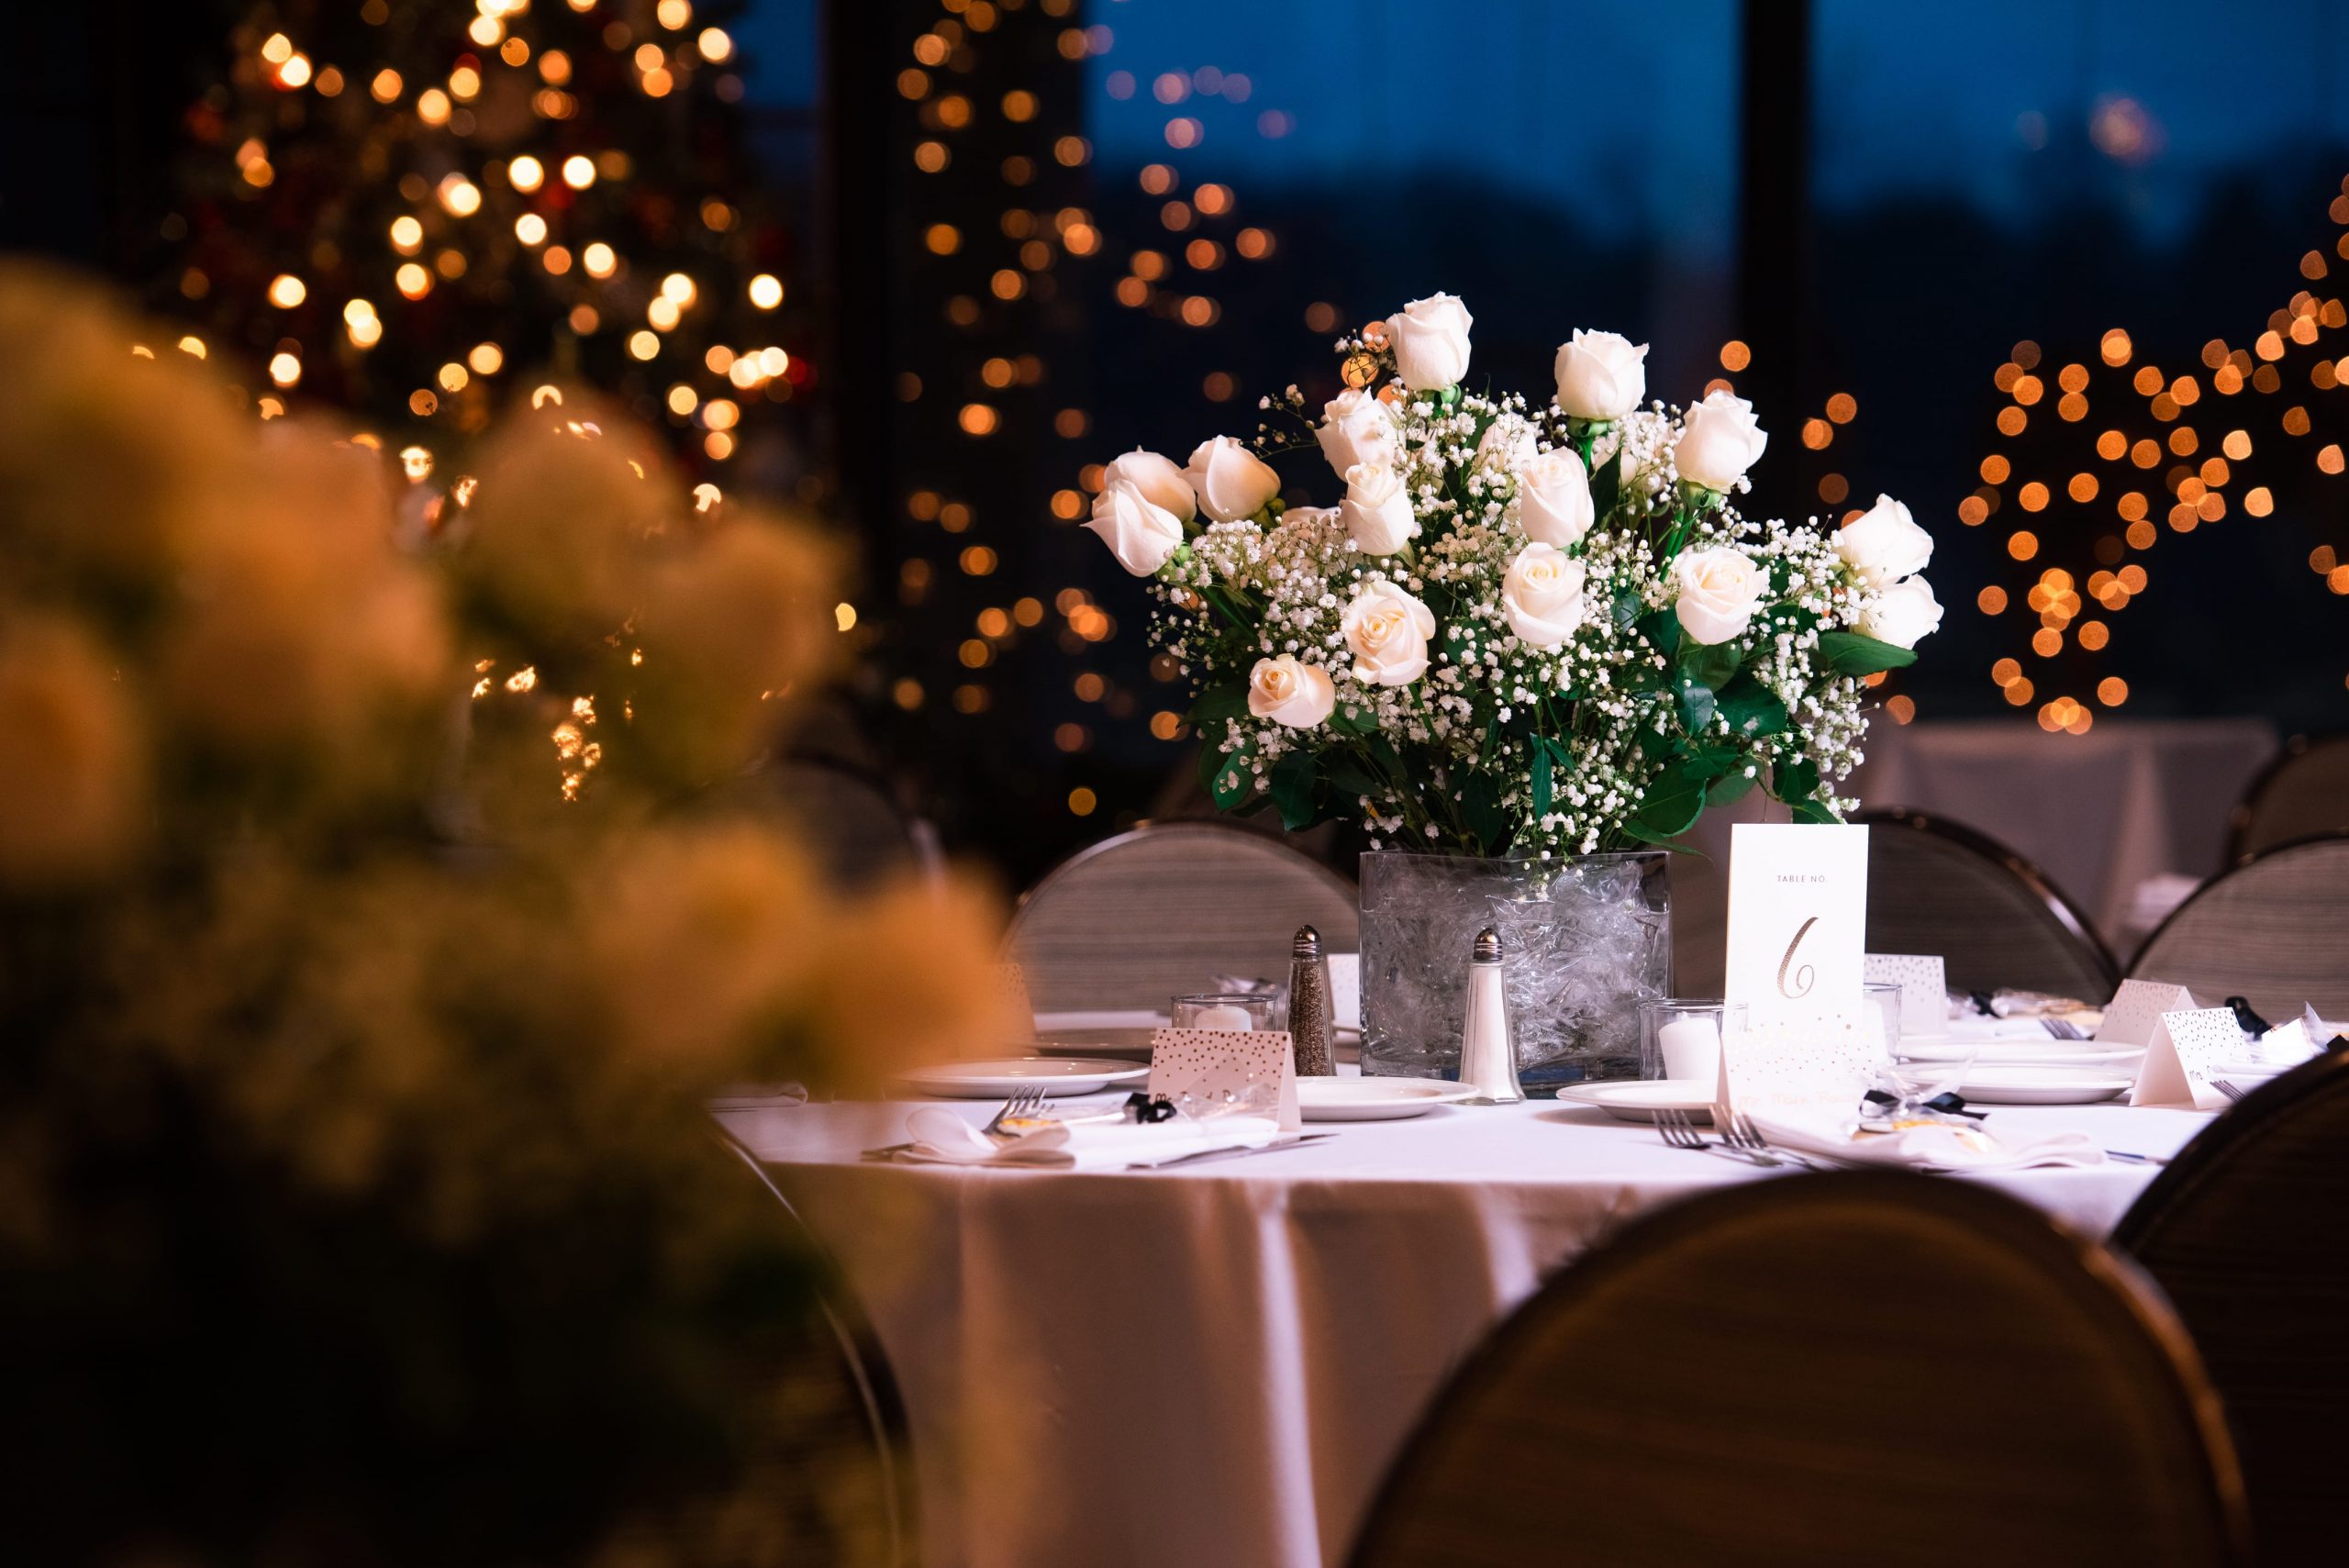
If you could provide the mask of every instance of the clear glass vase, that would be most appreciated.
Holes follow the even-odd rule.
[[[1367,851],[1361,860],[1362,1070],[1366,1073],[1450,1078],[1457,1073],[1472,945],[1478,930],[1492,925],[1502,939],[1512,1042],[1521,1081],[1529,1093],[1578,1081],[1637,1078],[1641,1068],[1639,1003],[1669,995],[1671,958],[1669,855],[1659,849],[1547,861],[1475,858],[1389,851]]]

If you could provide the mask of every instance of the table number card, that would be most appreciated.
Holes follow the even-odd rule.
[[[2216,1062],[2243,1055],[2243,1042],[2240,1025],[2232,1009],[2222,1007],[2166,1012],[2158,1017],[2129,1101],[2133,1106],[2186,1106],[2212,1112],[2225,1109],[2230,1101],[2216,1086]]]
[[[1898,984],[1901,991],[1899,1029],[1903,1040],[1943,1036],[1950,1032],[1944,961],[1941,956],[1867,953],[1864,959],[1864,980],[1868,983]]]
[[[1740,823],[1732,826],[1724,995],[1745,1004],[1753,1022],[1856,1012],[1862,996],[1867,879],[1867,828],[1861,826]]]
[[[1297,1130],[1301,1126],[1291,1034],[1284,1030],[1204,1030],[1161,1028],[1153,1032],[1148,1095],[1183,1106],[1190,1104],[1211,1106],[1233,1104],[1259,1086],[1270,1086],[1272,1104],[1262,1107],[1259,1114],[1276,1115],[1282,1131]]]
[[[2188,989],[2176,984],[2146,980],[2126,980],[2107,1006],[2094,1036],[2096,1042],[2126,1046],[2149,1046],[2164,1014],[2195,1009],[2198,1004]]]
[[[1831,1015],[1766,1019],[1724,1031],[1716,1102],[1737,1112],[1798,1123],[1834,1125],[1853,1118],[1887,1049],[1876,1010],[1863,1008]]]

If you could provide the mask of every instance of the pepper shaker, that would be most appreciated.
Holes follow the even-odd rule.
[[[1468,1104],[1486,1105],[1514,1104],[1526,1099],[1518,1076],[1508,1016],[1500,942],[1497,929],[1488,926],[1476,936],[1473,949],[1461,1056],[1460,1083],[1475,1092]]]
[[[1292,1038],[1296,1073],[1300,1077],[1335,1075],[1331,1050],[1334,1032],[1334,1008],[1328,965],[1317,929],[1308,925],[1298,928],[1293,940],[1289,992],[1288,1029]]]

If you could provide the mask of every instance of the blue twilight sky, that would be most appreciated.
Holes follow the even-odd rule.
[[[1094,0],[1085,17],[1110,28],[1114,44],[1091,68],[1086,118],[1105,159],[1128,164],[1166,155],[1165,121],[1186,113],[1200,119],[1205,139],[1176,161],[1275,184],[1305,184],[1361,169],[1454,172],[1522,187],[1615,234],[1644,229],[1692,261],[1726,251],[1734,225],[1737,4],[1711,0]],[[2260,0],[2221,6],[2199,0],[1985,0],[1922,5],[1818,0],[1814,27],[1817,197],[1831,208],[1920,190],[1958,195],[2014,222],[2094,184],[2158,239],[2191,222],[2210,176],[2286,150],[2349,140],[2349,8],[2318,0]],[[1250,79],[1245,102],[1193,95],[1169,107],[1150,90],[1160,73],[1212,68]],[[1284,135],[1264,135],[1265,114],[1286,117]]]

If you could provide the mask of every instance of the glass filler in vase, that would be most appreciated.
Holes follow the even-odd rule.
[[[1909,664],[1943,612],[1924,576],[1933,540],[1888,496],[1838,527],[1747,519],[1733,503],[1766,443],[1747,403],[1720,389],[1684,410],[1646,399],[1644,349],[1611,333],[1577,331],[1557,351],[1553,398],[1465,389],[1473,320],[1462,301],[1440,293],[1338,341],[1342,387],[1313,418],[1297,388],[1259,401],[1266,417],[1251,441],[1218,435],[1183,464],[1142,450],[1108,462],[1088,526],[1159,598],[1152,637],[1194,686],[1201,783],[1223,810],[1275,809],[1292,831],[1341,817],[1360,821],[1376,847],[1362,862],[1364,1071],[1416,1075],[1455,1072],[1471,942],[1492,925],[1510,955],[1508,1002],[1526,1086],[1638,1074],[1638,1002],[1669,995],[1669,879],[1664,852],[1704,811],[1760,787],[1800,821],[1833,822],[1857,804],[1834,793],[1860,759],[1873,676]],[[1319,455],[1344,488],[1336,506],[1289,505],[1276,463]]]

